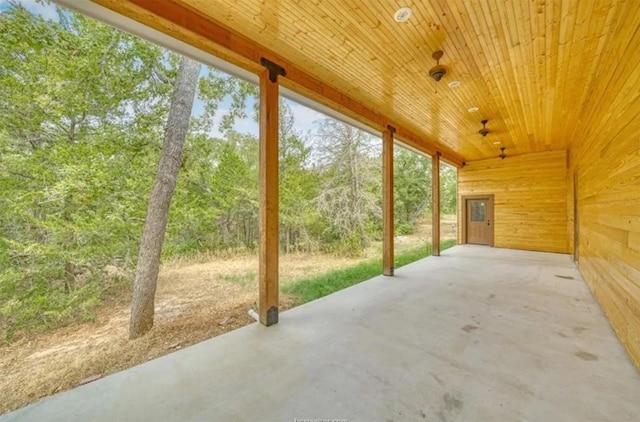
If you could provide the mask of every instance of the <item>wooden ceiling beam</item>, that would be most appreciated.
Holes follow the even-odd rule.
[[[286,71],[286,77],[280,79],[281,85],[337,111],[378,131],[383,131],[390,125],[396,128],[395,138],[409,146],[432,156],[440,152],[443,160],[458,167],[463,166],[464,158],[446,146],[429,139],[427,135],[414,132],[323,82],[296,66],[290,61],[250,39],[226,27],[220,23],[202,16],[178,1],[134,0],[92,0],[93,2],[194,46],[253,73],[258,74],[263,70],[260,61],[263,57],[282,66]]]

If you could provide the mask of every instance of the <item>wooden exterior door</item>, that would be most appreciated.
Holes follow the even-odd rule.
[[[465,243],[485,245],[493,246],[494,241],[493,200],[492,196],[484,197],[469,197],[465,198]]]

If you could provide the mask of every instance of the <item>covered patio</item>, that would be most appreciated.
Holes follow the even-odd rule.
[[[42,401],[0,418],[2,422],[25,420],[195,420],[504,421],[640,421],[640,377],[633,364],[640,365],[640,75],[640,10],[633,1],[411,1],[414,15],[408,22],[399,2],[377,1],[356,7],[350,2],[280,0],[211,1],[195,0],[57,0],[64,5],[260,85],[260,253],[258,323]],[[278,106],[281,94],[382,137],[383,275],[279,315]],[[458,167],[459,245],[398,270],[394,269],[394,147],[397,143],[432,157],[433,251],[439,253],[439,161]]]
[[[171,420],[176,421],[252,421],[337,420],[360,421],[488,421],[517,420],[540,421],[566,420],[623,422],[640,420],[640,379],[606,319],[568,255],[461,245],[397,270],[394,280],[381,276],[283,313],[279,324],[267,329],[257,323],[42,401],[0,418],[1,422],[35,420],[60,421],[84,420],[101,421]]]

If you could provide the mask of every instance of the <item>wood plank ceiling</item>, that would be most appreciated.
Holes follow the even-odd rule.
[[[532,152],[567,149],[584,110],[601,99],[590,97],[594,84],[603,78],[617,78],[615,68],[601,66],[609,54],[617,53],[607,49],[614,37],[624,34],[630,38],[640,23],[640,9],[636,0],[455,0],[407,1],[383,0],[355,1],[333,0],[173,0],[211,21],[247,37],[285,58],[317,79],[414,131],[455,151],[467,161],[497,156],[503,146],[509,156]],[[436,64],[431,54],[438,49],[445,51],[441,62],[449,71],[439,83],[431,79],[427,71]],[[407,22],[397,24],[392,15],[402,6],[410,6],[413,14]],[[489,136],[483,137],[478,133],[482,119],[488,119]],[[617,63],[621,69],[630,60],[637,62],[638,57],[619,57]],[[450,89],[448,82],[460,81],[460,87]],[[467,110],[477,106],[479,111],[472,113]],[[631,14],[635,19],[622,19]],[[104,4],[111,1],[96,0]]]

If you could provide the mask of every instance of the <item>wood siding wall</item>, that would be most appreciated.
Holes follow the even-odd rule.
[[[609,319],[611,324],[636,366],[640,369],[640,72],[636,69],[617,69],[623,76],[611,84],[598,83],[593,90],[592,97],[597,100],[585,107],[582,125],[577,127],[570,154],[570,167],[568,181],[573,183],[574,173],[577,177],[579,269]],[[568,225],[568,238],[572,240],[574,235],[573,216],[573,187],[568,192],[569,213],[571,218]],[[640,32],[635,32],[634,41],[624,40],[634,47],[636,55],[640,54]]]
[[[495,194],[494,234],[496,247],[568,253],[567,232],[567,164],[565,151],[555,151],[514,156],[504,159],[496,158],[472,162],[458,170],[459,210],[463,209],[461,198],[466,195]],[[462,212],[459,212],[459,227],[462,228]],[[459,241],[462,241],[462,233],[460,228]]]

